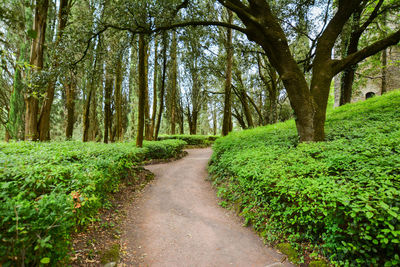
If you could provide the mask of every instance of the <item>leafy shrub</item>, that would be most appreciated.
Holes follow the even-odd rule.
[[[164,136],[159,136],[158,140],[163,140],[176,139],[185,141],[187,144],[188,145],[207,145],[211,144],[216,140],[218,139],[218,136],[209,135],[211,136],[205,135],[162,135]]]
[[[219,188],[218,193],[227,201],[240,207],[241,215],[271,244],[288,241],[300,248],[319,251],[337,265],[351,265],[360,266],[375,265],[386,266],[399,265],[400,235],[400,92],[394,92],[367,101],[337,108],[328,115],[326,126],[327,142],[298,144],[295,126],[293,121],[230,134],[226,137],[218,139],[215,143],[210,169]]]
[[[69,241],[69,235],[74,228],[86,224],[95,218],[99,209],[106,203],[110,192],[117,192],[121,177],[127,174],[129,169],[146,159],[155,158],[167,158],[177,155],[186,143],[182,140],[168,140],[161,142],[145,142],[144,148],[136,148],[133,143],[119,143],[111,144],[68,142],[36,143],[31,142],[5,143],[0,143],[0,211],[0,265],[7,266],[24,263],[31,266],[48,263],[62,262],[68,253]]]

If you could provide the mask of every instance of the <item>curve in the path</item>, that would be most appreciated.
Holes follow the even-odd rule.
[[[293,266],[288,262],[281,263],[284,256],[265,246],[256,234],[250,229],[242,226],[239,219],[235,215],[218,205],[218,200],[207,178],[207,164],[212,152],[212,149],[191,149],[186,157],[174,162],[152,165],[145,167],[155,174],[155,181],[148,186],[142,196],[128,212],[128,219],[123,231],[122,242],[127,253],[124,261],[127,266],[267,266]]]

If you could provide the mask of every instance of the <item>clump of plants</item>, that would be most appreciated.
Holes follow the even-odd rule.
[[[122,178],[128,174],[128,170],[135,167],[145,160],[169,158],[179,154],[186,143],[180,140],[167,140],[160,142],[146,142],[143,148],[136,148],[133,143],[102,144],[98,143],[62,142],[39,143],[35,142],[0,143],[0,221],[0,265],[5,266],[25,265],[34,266],[42,264],[66,263],[70,245],[69,242],[70,232],[84,226],[96,218],[99,209],[108,203],[107,199],[112,192],[117,192]]]
[[[158,140],[171,140],[169,139],[176,140],[182,140],[186,142],[188,146],[207,146],[213,144],[215,140],[217,140],[219,136],[211,135],[163,135],[158,137]]]
[[[328,258],[333,264],[340,265],[365,266],[369,265],[390,266],[400,265],[400,111],[400,91],[359,103],[344,106],[336,109],[328,114],[326,126],[327,142],[311,143],[298,143],[294,121],[233,133],[215,142],[210,169],[219,195],[227,202],[238,208],[247,223],[252,225],[269,243],[274,244],[285,242],[290,243],[300,252],[309,252],[309,256],[316,258],[320,256]]]

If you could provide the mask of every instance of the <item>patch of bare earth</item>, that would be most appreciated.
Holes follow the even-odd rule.
[[[97,220],[78,232],[72,235],[72,240],[73,252],[71,255],[71,266],[100,266],[106,263],[118,261],[120,257],[120,252],[121,223],[125,220],[127,212],[126,211],[141,194],[143,188],[154,176],[151,172],[140,167],[131,170],[129,174],[122,181],[118,192],[111,195],[109,207],[99,211],[99,216]]]

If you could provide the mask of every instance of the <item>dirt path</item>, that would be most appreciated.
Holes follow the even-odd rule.
[[[262,242],[251,229],[243,227],[237,216],[219,206],[215,193],[207,180],[207,164],[212,152],[211,149],[191,149],[185,158],[169,163],[152,165],[145,167],[155,174],[155,181],[148,186],[141,196],[128,212],[122,235],[123,249],[127,252],[122,262],[128,266],[285,266],[293,266],[285,261],[282,265],[281,262],[284,256],[264,246]]]

